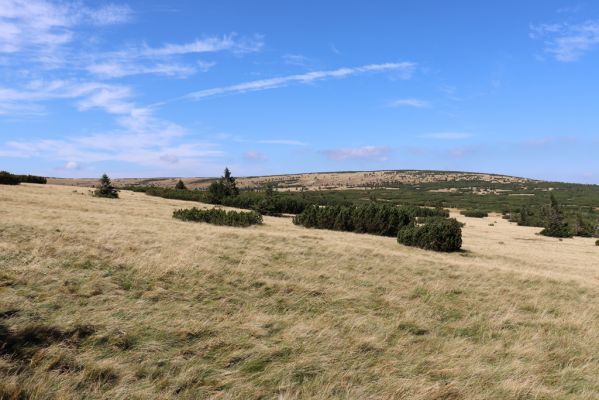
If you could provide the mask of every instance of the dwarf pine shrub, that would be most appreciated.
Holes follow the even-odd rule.
[[[0,171],[0,184],[7,185],[16,185],[20,184],[20,182],[18,178],[14,175],[8,172],[4,171]]]
[[[181,209],[173,212],[173,217],[185,221],[204,222],[216,225],[222,225],[244,227],[262,223],[262,217],[260,214],[253,211],[246,212],[228,211],[218,209],[202,210],[194,207],[190,209]]]
[[[303,212],[295,216],[293,220],[294,224],[312,228],[348,231],[359,233],[366,233],[384,236],[396,236],[401,228],[414,222],[414,218],[405,211],[400,208],[388,205],[383,205],[372,203],[358,206],[323,206],[311,205],[305,208]]]
[[[20,182],[24,183],[45,184],[47,183],[47,178],[41,176],[29,175],[15,175],[15,176],[19,181]]]
[[[480,210],[463,210],[465,211],[461,211],[461,214],[467,217],[477,218],[481,218],[488,217],[488,212]]]
[[[413,225],[407,226],[400,230],[398,236],[398,242],[405,245],[417,247],[430,250],[445,252],[451,252],[460,250],[462,244],[461,227],[460,223],[454,219],[440,219],[424,225]]]

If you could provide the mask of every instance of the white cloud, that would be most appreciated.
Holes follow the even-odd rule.
[[[304,146],[307,144],[304,142],[296,140],[278,139],[270,139],[268,140],[259,140],[258,143],[265,144],[285,145],[298,146]]]
[[[381,161],[386,160],[390,150],[388,147],[364,146],[365,147],[351,148],[344,148],[328,150],[324,152],[329,159],[338,161],[348,159],[369,159]]]
[[[420,137],[425,138],[441,140],[458,140],[471,138],[472,134],[464,132],[439,132],[437,133],[432,133],[428,134],[420,135]]]
[[[282,56],[282,58],[285,63],[289,65],[297,66],[305,68],[307,68],[313,65],[315,63],[311,59],[302,55],[298,54],[287,54]]]
[[[65,166],[64,168],[68,170],[76,170],[80,168],[79,164],[77,162],[73,161],[68,161]]]
[[[244,153],[244,159],[245,159],[249,161],[262,161],[266,160],[266,156],[263,154],[259,152],[255,151],[248,151]]]
[[[105,25],[126,22],[131,15],[131,11],[128,7],[111,4],[97,8],[90,8],[78,3],[67,4],[62,2],[55,2],[40,0],[3,0],[0,9],[0,52],[13,53],[29,49],[33,47],[42,52],[51,51],[73,40],[74,35],[72,30],[75,26],[83,24]]]
[[[401,99],[395,100],[389,103],[389,107],[393,107],[397,108],[402,107],[425,108],[430,108],[431,104],[430,103],[426,101],[413,98],[407,98],[405,99]]]
[[[196,68],[190,66],[171,63],[160,63],[148,66],[145,66],[141,64],[121,62],[104,62],[106,63],[91,64],[87,66],[87,71],[102,78],[119,78],[132,75],[153,74],[167,76],[186,77],[196,73]],[[207,70],[207,67],[203,64],[199,64],[200,69]]]
[[[257,80],[234,85],[202,90],[190,93],[185,97],[193,99],[200,99],[220,95],[242,93],[283,87],[292,83],[307,84],[318,81],[335,78],[344,78],[355,75],[367,73],[375,73],[395,71],[400,72],[403,79],[409,79],[417,64],[410,62],[396,63],[372,64],[359,67],[350,68],[346,67],[333,70],[315,71],[302,74],[291,75],[282,77]]]
[[[239,38],[233,33],[221,37],[213,36],[187,43],[179,44],[167,44],[161,47],[151,47],[146,44],[138,47],[131,47],[119,51],[96,54],[83,61],[86,65],[85,69],[90,73],[99,77],[108,79],[143,74],[153,74],[174,77],[185,78],[199,71],[206,72],[216,64],[211,61],[197,60],[192,65],[175,61],[182,57],[191,54],[206,54],[227,51],[237,54],[241,54],[260,51],[263,46],[262,36],[255,36],[251,38]]]
[[[599,46],[599,20],[589,20],[584,22],[576,24],[565,23],[549,24],[531,25],[530,30],[530,37],[534,39],[543,39],[545,44],[544,51],[553,56],[556,60],[564,62],[571,62],[579,60],[585,54]]]
[[[238,53],[247,53],[260,51],[264,45],[262,36],[257,35],[251,38],[246,38],[236,39],[236,34],[233,33],[220,37],[213,36],[202,39],[197,39],[192,42],[181,44],[167,44],[161,47],[155,48],[144,46],[140,51],[140,55],[148,57],[159,57],[188,54],[209,53],[225,51],[232,51]]]

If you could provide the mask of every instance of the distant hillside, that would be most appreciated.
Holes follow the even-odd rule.
[[[447,182],[485,182],[489,184],[506,184],[534,182],[533,180],[517,177],[484,173],[479,173],[448,171],[396,170],[384,170],[380,171],[351,171],[306,173],[282,175],[239,177],[237,181],[239,186],[245,188],[252,188],[261,187],[267,184],[271,184],[281,190],[293,191],[297,190],[350,189],[395,187],[406,184],[411,185]],[[116,186],[140,185],[153,185],[163,187],[173,187],[179,179],[177,176],[167,178],[135,178],[113,179]],[[94,186],[98,179],[80,179],[50,178],[47,183],[82,186]],[[215,178],[181,178],[188,188],[206,188]]]

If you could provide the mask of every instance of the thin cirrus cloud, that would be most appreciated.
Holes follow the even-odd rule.
[[[267,159],[265,155],[263,153],[255,151],[246,151],[243,156],[245,160],[255,162],[261,161],[265,161]]]
[[[369,160],[386,161],[390,152],[390,148],[386,147],[370,146],[362,146],[364,147],[331,149],[323,152],[327,158],[334,161],[353,160]]]
[[[432,133],[420,135],[419,137],[428,139],[445,140],[459,140],[471,138],[473,135],[469,133],[465,132],[435,132],[437,133]]]
[[[33,48],[46,52],[72,41],[75,36],[73,30],[77,26],[86,24],[98,26],[116,24],[126,22],[132,18],[132,10],[126,5],[111,4],[95,8],[87,7],[78,2],[69,4],[63,3],[56,3],[39,0],[3,0],[0,9],[0,53],[15,53]]]
[[[196,72],[197,68],[187,65],[182,65],[174,63],[161,63],[150,66],[146,66],[141,64],[129,63],[124,63],[108,62],[106,63],[92,64],[87,67],[88,72],[103,78],[118,78],[135,75],[151,74],[168,76],[185,77],[190,76]],[[202,71],[207,71],[211,66],[199,66]]]
[[[307,84],[319,81],[336,78],[339,79],[362,74],[368,73],[399,72],[402,79],[409,79],[414,71],[416,64],[412,62],[372,64],[357,67],[345,67],[333,70],[314,71],[302,74],[298,74],[252,81],[233,85],[201,90],[190,93],[184,98],[197,100],[221,95],[232,94],[236,94],[284,87],[294,83],[301,84]]]
[[[577,24],[563,23],[530,25],[530,38],[537,40],[543,40],[544,44],[544,52],[554,57],[557,61],[566,62],[573,62],[579,60],[587,53],[599,47],[599,20],[588,20]]]
[[[187,64],[175,61],[185,56],[195,54],[205,54],[223,52],[230,52],[238,55],[262,51],[264,44],[262,36],[258,35],[251,37],[239,37],[234,33],[221,36],[211,36],[180,44],[169,43],[159,47],[152,47],[145,44],[139,47],[134,47],[118,51],[95,55],[93,60],[87,63],[86,70],[92,74],[104,78],[119,78],[127,76],[146,74],[154,74],[166,76],[183,78],[191,75],[199,71],[206,72],[216,64],[212,61],[199,60],[192,64]]]
[[[296,140],[280,139],[270,139],[268,140],[259,140],[258,143],[263,144],[285,145],[296,146],[303,146],[308,145],[304,142]]]
[[[404,99],[399,99],[389,102],[388,106],[392,108],[410,107],[413,108],[431,108],[431,103],[427,101],[422,100],[413,98],[406,98]]]

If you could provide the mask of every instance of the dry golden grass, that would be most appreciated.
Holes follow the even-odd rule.
[[[0,188],[0,340],[0,398],[67,399],[85,398],[120,399],[256,399],[260,398],[299,399],[596,399],[599,390],[599,250],[590,239],[556,240],[535,235],[537,229],[517,227],[495,216],[482,219],[464,218],[464,253],[440,254],[400,246],[394,239],[339,232],[310,230],[292,225],[290,219],[265,217],[265,225],[247,228],[219,227],[173,220],[171,211],[191,204],[123,191],[119,200],[93,198],[81,187],[25,185]]]

